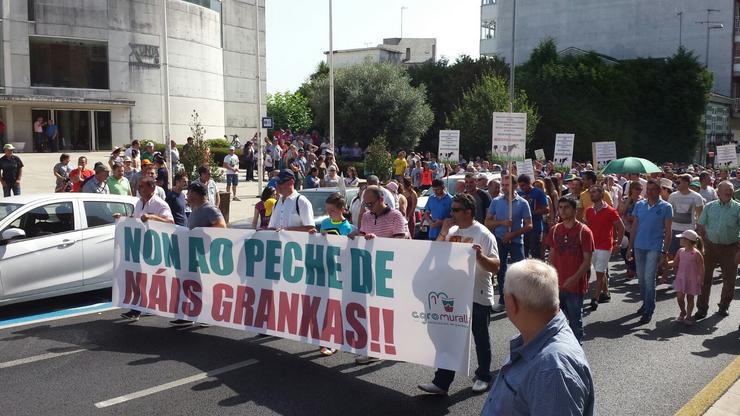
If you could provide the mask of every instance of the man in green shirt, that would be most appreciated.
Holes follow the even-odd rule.
[[[114,164],[112,171],[111,176],[108,177],[107,182],[110,194],[121,195],[131,195],[130,183],[129,183],[128,179],[124,177],[123,172],[124,169],[122,165],[118,164]]]
[[[153,163],[154,155],[155,151],[153,142],[148,142],[146,145],[145,149],[141,154],[141,160],[148,160]]]
[[[702,319],[707,316],[708,304],[712,283],[712,277],[715,266],[719,262],[723,280],[723,284],[718,313],[722,316],[729,316],[729,306],[734,294],[738,263],[737,258],[740,239],[740,202],[733,200],[734,186],[730,181],[724,180],[717,188],[718,199],[707,204],[701,213],[698,223],[698,231],[704,240],[704,275],[702,291],[698,299],[695,319]]]

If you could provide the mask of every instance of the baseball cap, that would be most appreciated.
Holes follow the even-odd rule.
[[[15,150],[15,146],[12,146],[14,145],[8,143],[3,146],[3,150]]]
[[[235,150],[235,147],[234,146],[230,146],[229,149],[230,150]]]
[[[701,185],[699,181],[697,180],[693,180],[690,182],[690,186],[697,187],[701,187]]]
[[[566,183],[574,180],[578,178],[576,175],[571,173],[572,174],[567,174],[563,179]]]
[[[153,163],[148,159],[144,159],[141,161],[141,165],[143,166],[150,165]]]
[[[202,196],[206,196],[207,194],[207,190],[205,185],[201,182],[197,180],[195,181],[190,183],[187,188],[188,192],[194,192],[199,194]]]
[[[96,164],[94,169],[95,173],[102,172],[102,171],[109,172],[110,172],[110,170],[107,165],[100,163],[102,164]]]
[[[147,142],[146,145],[146,147],[154,147],[154,143],[152,142]]]
[[[295,176],[292,171],[287,169],[282,169],[278,175],[278,182],[281,183],[287,182],[289,180],[295,180]]]
[[[675,236],[678,238],[685,238],[691,241],[697,241],[698,237],[699,237],[697,233],[693,230],[686,230],[679,234]]]

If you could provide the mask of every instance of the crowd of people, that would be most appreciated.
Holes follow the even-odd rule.
[[[729,316],[740,257],[740,179],[733,173],[690,164],[665,164],[660,173],[601,175],[588,163],[574,163],[571,169],[559,172],[552,163],[535,161],[533,177],[516,173],[516,166],[503,166],[478,158],[452,164],[439,162],[435,154],[399,151],[393,162],[393,178],[383,183],[373,174],[361,182],[354,168],[348,168],[345,177],[339,175],[335,151],[353,158],[357,146],[335,149],[316,137],[279,131],[265,142],[264,156],[257,154],[252,140],[245,145],[240,159],[232,148],[222,163],[227,175],[226,188],[235,198],[242,166],[247,181],[254,180],[255,158],[262,157],[270,179],[254,209],[253,228],[331,234],[355,238],[422,239],[473,244],[476,260],[471,326],[478,364],[472,390],[481,393],[493,387],[483,413],[500,414],[504,396],[511,395],[512,384],[530,386],[514,406],[529,409],[530,415],[547,405],[536,386],[571,397],[564,405],[584,415],[593,411],[594,399],[590,370],[581,346],[584,340],[583,303],[594,310],[611,301],[609,262],[618,254],[625,263],[627,279],[637,278],[642,305],[636,312],[643,324],[650,323],[656,307],[656,285],[673,282],[677,303],[676,323],[691,326],[708,315],[713,273],[720,266],[723,287],[716,313]],[[133,215],[143,221],[163,221],[190,227],[227,227],[219,210],[219,190],[206,165],[198,169],[199,178],[190,184],[183,173],[176,173],[170,187],[163,159],[148,142],[143,151],[137,140],[126,150],[115,148],[108,161],[96,163],[91,170],[85,157],[80,157],[73,170],[65,153],[54,168],[57,192],[72,191],[134,195],[140,198]],[[504,312],[522,334],[512,342],[511,360],[502,368],[496,381],[491,378],[491,349],[489,325],[492,314]],[[348,202],[342,192],[332,193],[324,202],[328,218],[316,228],[313,203],[298,190],[320,186],[337,187],[341,180],[346,187],[359,186],[358,196]],[[0,168],[5,194],[18,193],[23,165],[6,145]],[[417,386],[429,394],[446,394],[456,373],[440,368],[431,382]],[[360,355],[355,362],[363,365],[379,359]],[[547,366],[534,381],[531,366]],[[132,310],[122,316],[137,320],[140,312]],[[323,346],[321,353],[329,356],[337,351]],[[175,320],[172,325],[193,325],[190,321]],[[418,207],[422,195],[427,198],[424,207]],[[524,362],[516,357],[537,357]]]

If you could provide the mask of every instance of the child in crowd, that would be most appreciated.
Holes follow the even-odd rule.
[[[346,205],[344,197],[339,193],[332,193],[325,201],[325,209],[328,217],[323,220],[320,226],[320,231],[323,236],[329,234],[336,235],[347,236],[353,231],[353,227],[350,223],[344,216]],[[320,351],[322,355],[329,356],[337,352],[337,348],[321,347]],[[310,232],[315,234],[315,231]]]
[[[276,188],[267,185],[260,196],[260,201],[256,204],[252,222],[252,228],[257,229],[267,229],[272,213],[274,207],[277,202],[276,195]]]
[[[678,322],[682,322],[688,325],[693,325],[695,322],[692,317],[692,313],[694,306],[694,297],[700,294],[704,275],[704,264],[702,252],[703,243],[701,239],[695,231],[688,230],[676,236],[681,238],[680,243],[681,247],[676,254],[675,259],[671,262],[676,274],[674,285],[677,296],[677,300],[680,310],[680,314],[676,320]]]

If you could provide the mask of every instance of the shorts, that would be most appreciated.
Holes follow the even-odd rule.
[[[676,238],[676,234],[681,234],[681,232],[675,230],[671,230],[672,235],[670,245],[668,252],[670,256],[675,256],[678,250],[681,248],[680,243],[681,238],[677,237]]]
[[[608,264],[611,257],[611,252],[607,250],[601,250],[597,249],[593,251],[592,260],[592,264],[594,268],[597,273],[603,273],[607,272],[608,268]]]
[[[238,184],[238,174],[226,174],[226,180],[227,186],[232,186],[230,185],[237,186]]]

